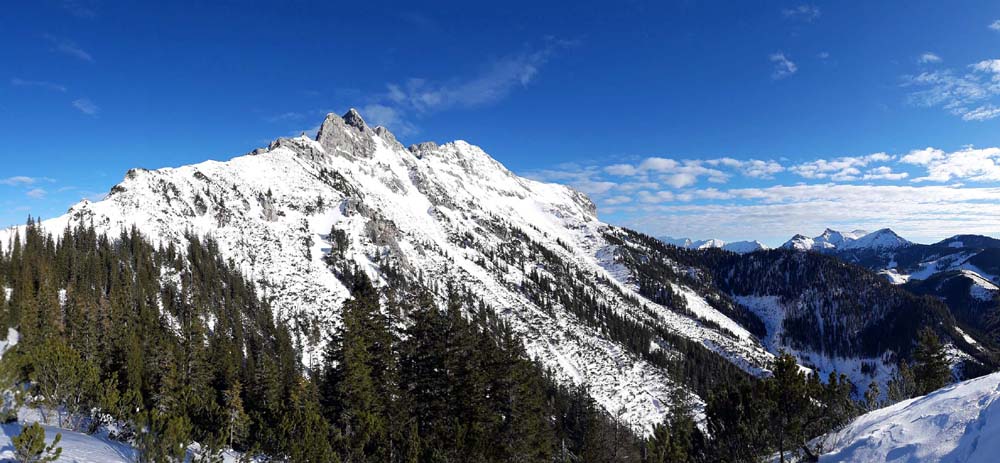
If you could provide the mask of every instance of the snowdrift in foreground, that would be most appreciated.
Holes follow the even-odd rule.
[[[957,384],[924,396],[909,400],[861,416],[844,429],[827,437],[825,447],[831,449],[821,457],[820,462],[917,462],[988,463],[1000,461],[1000,403],[996,400],[1000,395],[1000,372]]]
[[[46,443],[51,443],[57,433],[61,433],[62,437],[59,446],[63,449],[58,462],[100,463],[128,463],[134,461],[135,453],[133,449],[125,444],[86,434],[60,429],[50,426],[44,426],[46,433]],[[15,457],[12,438],[20,434],[22,425],[18,423],[0,425],[0,461],[12,461]]]

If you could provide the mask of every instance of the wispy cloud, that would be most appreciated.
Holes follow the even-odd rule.
[[[76,58],[88,62],[93,63],[94,59],[91,54],[83,49],[71,40],[57,37],[47,34],[46,33],[43,37],[51,43],[53,47],[53,50]]]
[[[64,0],[62,3],[62,7],[72,15],[84,19],[92,19],[97,17],[97,10],[92,6],[90,2],[83,0]]]
[[[37,183],[38,179],[32,177],[24,176],[16,176],[0,179],[0,184],[10,186],[27,185],[31,185]]]
[[[941,107],[950,113],[968,121],[983,121],[1000,116],[1000,109],[993,102],[1000,94],[1000,59],[981,60],[966,67],[966,71],[959,73],[949,69],[923,73],[913,76],[904,76],[903,86],[907,88],[921,88],[908,94],[908,101],[914,105],[928,107]]]
[[[47,195],[47,191],[41,188],[34,188],[26,192],[27,196],[34,199],[42,199]]]
[[[922,64],[938,63],[942,62],[942,58],[938,55],[932,52],[925,52],[919,56],[917,61]]]
[[[82,98],[73,101],[72,105],[81,112],[87,115],[91,116],[95,116],[99,113],[100,109],[97,105],[90,100],[86,98]]]
[[[797,65],[793,62],[782,52],[770,54],[769,59],[773,64],[773,69],[771,75],[772,79],[779,80],[790,76],[796,73],[798,69]]]
[[[795,7],[782,9],[781,12],[784,17],[790,19],[798,20],[806,22],[811,22],[817,19],[821,16],[821,11],[817,6],[809,4],[803,4]]]
[[[375,103],[362,106],[361,111],[364,116],[371,123],[389,128],[397,135],[404,136],[415,134],[419,131],[415,125],[405,119],[401,111],[391,106]]]
[[[526,86],[536,78],[540,69],[558,49],[563,48],[572,43],[564,41],[549,41],[544,47],[502,57],[487,64],[478,75],[468,79],[457,79],[442,83],[436,83],[417,78],[411,79],[401,84],[396,83],[388,84],[387,98],[391,103],[424,112],[458,108],[476,107],[493,103],[502,99],[518,88]]]
[[[26,80],[18,78],[12,78],[10,82],[12,86],[21,87],[32,87],[61,92],[66,92],[67,88],[63,85],[51,82],[45,81]]]
[[[471,76],[459,77],[444,81],[434,81],[422,78],[411,78],[406,81],[387,83],[385,92],[361,108],[363,115],[374,123],[385,126],[401,135],[416,133],[418,129],[411,119],[415,117],[441,111],[482,107],[499,102],[518,89],[526,87],[536,79],[542,67],[560,50],[577,45],[575,41],[547,38],[541,47],[530,48],[491,60],[484,65],[479,72]]]
[[[1000,19],[994,21],[987,27],[990,29],[996,31],[1000,31]]]
[[[286,112],[266,117],[265,120],[272,123],[277,122],[299,120],[306,116],[302,113],[296,112]]]

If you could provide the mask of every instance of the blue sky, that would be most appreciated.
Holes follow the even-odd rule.
[[[77,0],[52,0],[6,4],[0,30],[0,224],[21,223],[28,214],[52,217],[83,197],[98,198],[134,167],[155,168],[237,156],[278,137],[314,130],[326,112],[358,107],[370,122],[389,126],[404,143],[464,139],[479,145],[518,174],[570,184],[593,196],[602,219],[658,235],[752,239],[778,244],[793,233],[819,234],[825,226],[848,229],[892,227],[908,238],[925,242],[962,232],[996,234],[1000,228],[1000,79],[1000,4],[994,2],[718,2],[533,2],[396,4],[375,2],[273,2],[253,1],[144,3]]]

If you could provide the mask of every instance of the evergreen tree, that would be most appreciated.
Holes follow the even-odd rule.
[[[892,403],[897,403],[915,397],[918,393],[917,383],[913,371],[906,361],[900,363],[890,379],[888,383],[887,398]]]
[[[245,437],[249,423],[249,418],[244,409],[241,395],[242,391],[242,387],[239,381],[235,381],[225,393],[224,396],[226,415],[226,424],[225,433],[228,447],[233,449],[235,444]]]
[[[877,382],[871,381],[864,395],[864,400],[863,405],[866,412],[869,412],[879,408],[881,403],[880,398],[881,393]]]
[[[813,406],[807,385],[806,376],[800,369],[794,357],[785,352],[781,352],[775,359],[772,376],[768,381],[770,398],[775,405],[771,408],[771,416],[770,427],[775,440],[780,461],[784,463],[786,452],[790,452],[794,455],[806,442],[806,421]]]
[[[918,333],[918,344],[914,352],[914,358],[916,365],[913,371],[918,395],[925,395],[943,387],[949,383],[952,377],[950,368],[944,348],[935,332],[930,327],[926,327]]]
[[[20,463],[41,463],[52,462],[56,460],[60,457],[62,450],[58,445],[62,436],[57,433],[53,441],[50,445],[46,446],[45,441],[45,431],[43,427],[37,423],[30,424],[32,425],[23,426],[19,435],[13,437],[12,440],[16,460]]]

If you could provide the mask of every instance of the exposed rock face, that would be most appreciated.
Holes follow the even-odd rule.
[[[327,115],[317,134],[316,140],[328,154],[337,154],[346,156],[350,158],[369,157],[374,153],[375,145],[371,136],[373,132],[368,127],[358,112],[352,108],[342,118],[332,113]]]

